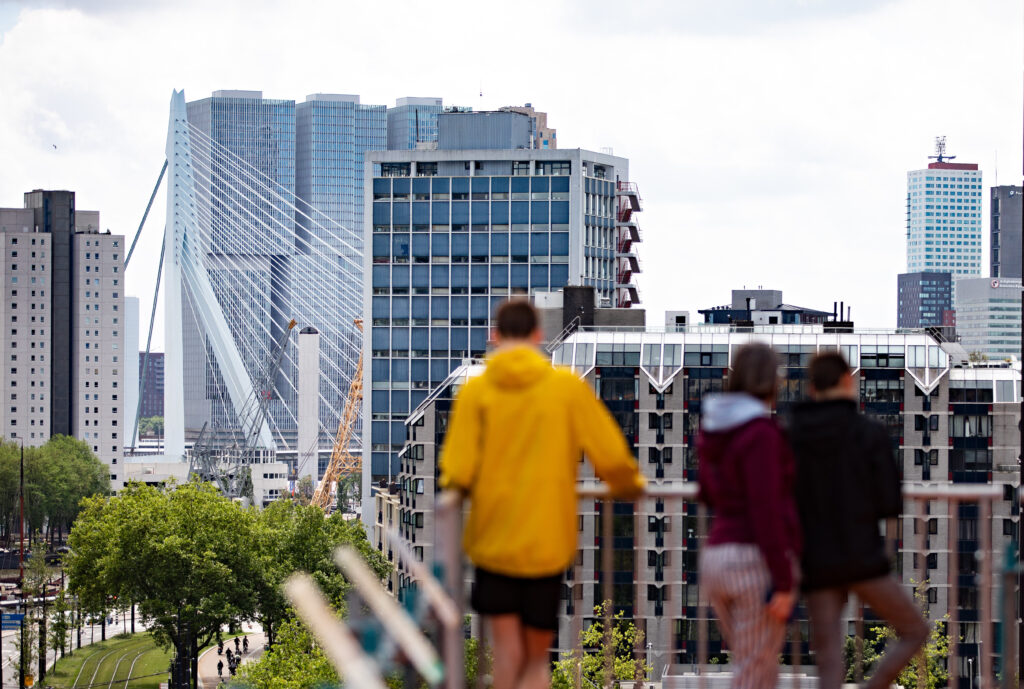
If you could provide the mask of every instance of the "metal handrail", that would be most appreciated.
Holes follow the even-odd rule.
[[[948,519],[948,559],[949,585],[947,631],[949,638],[948,666],[951,672],[958,672],[959,638],[953,630],[959,631],[958,577],[959,503],[977,503],[980,546],[976,554],[978,558],[979,614],[981,633],[978,656],[979,689],[994,689],[996,679],[993,671],[994,649],[991,627],[994,572],[992,545],[992,504],[1004,496],[1002,486],[983,484],[935,484],[927,482],[905,482],[901,488],[906,510],[902,516],[920,524],[915,535],[905,535],[903,540],[916,539],[919,555],[918,582],[926,582],[926,557],[927,519]],[[649,484],[638,497],[692,501],[697,499],[698,485],[691,481],[667,481]],[[439,527],[449,534],[461,532],[462,496],[452,493],[443,493],[438,500]],[[697,646],[697,669],[707,670],[708,639],[707,624],[712,617],[709,604],[698,587]],[[447,584],[456,587],[463,586],[462,555],[455,538],[446,538],[441,545]],[[577,483],[576,492],[578,499],[610,503],[614,501],[609,485],[595,480],[586,480]],[[1003,661],[1004,667],[1015,667],[1016,643],[1011,643],[1016,625],[1004,624]],[[604,626],[606,655],[605,668],[609,671],[613,662],[612,633],[612,605],[605,612]],[[864,626],[861,604],[856,604],[857,670],[859,675]],[[611,572],[613,548],[602,547],[598,572]],[[707,510],[699,504],[697,514],[697,538],[705,537],[707,530]],[[610,544],[613,536],[612,519],[601,519],[601,544]],[[612,576],[601,576],[602,600],[612,599]],[[938,512],[927,510],[923,504],[933,500],[943,501],[947,509]],[[799,689],[802,679],[799,666],[795,665],[792,672],[793,687]],[[574,611],[572,630],[577,631],[583,616],[582,611]],[[698,689],[706,689],[705,672],[697,672]],[[1002,582],[1013,581],[1012,570],[1000,571]],[[452,645],[462,630],[448,629]],[[1008,680],[1013,673],[1004,673],[1003,686],[1009,689]],[[1024,502],[1024,486],[1017,491],[1018,500]],[[580,653],[578,633],[572,644]],[[794,638],[790,659],[797,657]],[[642,654],[638,647],[634,652],[638,660]],[[455,663],[455,652],[446,659]],[[580,577],[573,575],[570,580],[577,581]],[[600,514],[605,510],[595,504]],[[887,540],[893,539],[887,529]]]

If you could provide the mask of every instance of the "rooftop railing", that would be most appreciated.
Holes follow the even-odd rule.
[[[904,546],[914,539],[914,549],[920,555],[916,569],[904,572],[904,584],[923,585],[948,586],[948,618],[944,618],[948,642],[948,687],[958,687],[961,662],[959,587],[963,583],[959,557],[973,555],[978,562],[977,576],[967,585],[980,591],[977,620],[981,631],[976,654],[968,661],[978,689],[1010,688],[1017,685],[1017,585],[1020,571],[1015,554],[996,570],[992,541],[993,503],[1006,497],[1001,486],[991,485],[903,483],[904,519],[909,517],[916,526],[902,532]],[[456,533],[461,534],[463,507],[461,496],[447,492],[438,498],[436,516],[437,533],[449,536],[439,539],[438,559],[444,572],[444,586],[460,610],[465,610],[465,562]],[[717,689],[728,675],[711,672],[722,667],[708,663],[708,623],[715,618],[698,582],[696,661],[691,664],[692,672],[679,676],[668,662],[661,676],[665,686]],[[444,628],[445,663],[448,669],[445,685],[448,689],[463,689],[463,631],[461,620]],[[927,574],[929,519],[948,520],[945,547],[931,547],[948,553],[948,581],[930,581]],[[613,518],[600,518],[600,566],[594,577],[601,583],[601,601],[613,601],[613,547],[603,547],[613,543]],[[668,482],[648,487],[641,499],[678,501],[681,515],[683,504],[695,502],[698,488],[694,482]],[[611,516],[613,502],[606,486],[596,482],[582,482],[576,490],[580,501],[593,501],[596,513]],[[816,677],[801,673],[803,653],[797,649],[798,635],[791,630],[789,656],[793,671],[783,678],[795,688],[816,686]],[[975,539],[960,539],[960,509],[962,505],[976,506],[980,541],[972,554],[959,551]],[[863,604],[854,600],[855,652],[853,667],[855,680],[864,679],[864,627]],[[579,661],[573,682],[575,689],[582,689],[592,684],[582,675],[582,613],[574,607],[572,617],[573,658]],[[614,618],[613,605],[603,606],[604,677],[611,678],[615,651],[612,641]],[[993,592],[1001,592],[1001,619],[1014,621],[1003,625],[998,644],[993,638]],[[707,533],[708,510],[697,505],[698,544]],[[647,662],[653,649],[636,645],[633,659]],[[484,655],[478,657],[477,686],[482,686]],[[918,672],[917,689],[927,688],[925,672]],[[575,563],[566,576],[572,581],[580,581]],[[997,653],[1001,657],[1003,670],[998,677],[994,670]],[[887,542],[893,543],[892,519],[886,529]],[[674,654],[677,648],[658,650],[655,655]],[[922,649],[918,667],[927,667]],[[1018,502],[1022,499],[1019,491],[1013,496]]]

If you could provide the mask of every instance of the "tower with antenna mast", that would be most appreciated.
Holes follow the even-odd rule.
[[[936,160],[940,164],[944,162],[950,161],[956,158],[956,156],[950,156],[946,155],[946,136],[937,136],[935,139],[936,151],[936,155],[927,157],[930,159]]]

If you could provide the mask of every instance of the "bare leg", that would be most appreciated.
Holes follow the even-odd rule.
[[[811,643],[815,654],[820,689],[840,689],[844,679],[844,669],[842,657],[843,639],[840,620],[842,609],[846,602],[847,596],[845,589],[837,588],[829,588],[810,592],[807,596],[807,607],[812,627]]]
[[[554,632],[531,627],[523,626],[525,655],[523,665],[523,671],[517,689],[547,689],[550,685],[550,667],[549,650],[553,642]]]
[[[885,576],[851,585],[851,589],[879,616],[888,621],[895,630],[899,638],[898,642],[887,649],[874,674],[866,685],[868,689],[886,689],[929,637],[930,629],[924,619],[921,611],[909,594],[893,576]]]
[[[485,618],[490,624],[493,643],[492,685],[494,689],[516,689],[522,674],[525,656],[524,639],[524,628],[518,615],[511,614],[489,616]]]

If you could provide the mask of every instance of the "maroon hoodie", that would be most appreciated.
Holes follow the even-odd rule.
[[[764,405],[747,395],[727,394],[707,399],[698,443],[700,499],[712,509],[712,517],[708,545],[732,543],[755,544],[760,548],[772,576],[773,591],[788,591],[794,588],[794,563],[800,560],[801,534],[793,492],[794,460],[786,438]]]

